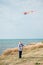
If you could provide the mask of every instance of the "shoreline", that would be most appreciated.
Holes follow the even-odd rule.
[[[36,42],[38,43],[34,42],[29,44],[28,44],[24,46],[23,50],[24,50],[30,49],[31,51],[31,49],[43,47],[43,42]],[[18,52],[18,48],[17,47],[15,48],[9,48],[3,51],[3,52],[0,56],[2,55],[6,55],[11,53],[13,55],[14,52]]]
[[[16,48],[18,46],[18,42],[21,41],[22,41],[24,45],[27,45],[32,43],[43,42],[43,39],[0,39],[0,56],[3,52],[3,51],[9,48]]]

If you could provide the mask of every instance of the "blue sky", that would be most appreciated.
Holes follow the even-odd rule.
[[[0,39],[17,39],[15,38],[22,39],[20,38],[24,39],[25,37],[25,39],[36,38],[43,38],[43,0],[0,0]],[[23,12],[27,11],[31,11],[29,10],[34,10],[37,12],[30,14],[24,15]]]

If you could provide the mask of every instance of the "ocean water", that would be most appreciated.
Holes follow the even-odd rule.
[[[14,48],[18,46],[18,42],[21,41],[23,41],[21,42],[25,45],[32,43],[30,42],[42,42],[43,40],[43,39],[0,39],[0,54],[2,54],[4,50],[10,48]]]

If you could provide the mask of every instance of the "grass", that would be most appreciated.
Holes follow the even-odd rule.
[[[40,63],[36,62],[35,65],[40,65]]]
[[[23,54],[21,59],[18,58],[18,49],[17,48],[13,49],[12,48],[10,49],[5,50],[4,52],[0,57],[0,65],[43,65],[43,44],[38,43],[38,44],[31,45],[25,46],[23,50]]]

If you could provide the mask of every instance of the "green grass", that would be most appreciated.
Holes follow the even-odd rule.
[[[35,65],[40,65],[40,63],[36,62]]]

